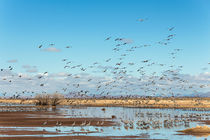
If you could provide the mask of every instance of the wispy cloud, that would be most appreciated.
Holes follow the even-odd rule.
[[[98,76],[91,74],[86,73],[82,74],[74,74],[70,75],[67,73],[54,73],[47,75],[39,74],[33,75],[25,73],[19,74],[7,70],[0,72],[1,77],[0,82],[1,88],[0,93],[6,92],[14,94],[15,92],[19,92],[24,96],[21,92],[26,91],[38,93],[45,92],[52,93],[57,91],[65,94],[72,93],[77,93],[83,91],[90,91],[86,94],[93,95],[93,94],[98,95],[102,94],[106,95],[108,93],[113,96],[122,95],[130,95],[151,96],[149,95],[158,96],[173,96],[171,95],[180,96],[200,95],[202,94],[209,93],[210,89],[210,73],[202,73],[198,75],[181,74],[178,72],[165,72],[164,74],[168,76],[161,80],[162,76],[147,76],[137,77],[129,75],[124,75],[122,79],[115,79],[121,76],[117,77],[105,76]],[[36,67],[25,65],[26,71],[36,72],[31,69]],[[44,86],[40,86],[40,84],[44,84]],[[23,77],[19,77],[20,74]],[[74,78],[78,76],[80,78]],[[13,82],[9,82],[10,79]]]
[[[25,72],[32,73],[37,73],[38,71],[37,67],[36,66],[24,65],[21,67],[23,68],[27,71]]]
[[[122,38],[121,42],[122,41],[124,43],[129,44],[133,43],[133,40],[128,38]]]
[[[38,71],[38,69],[36,68],[29,68],[31,69],[27,69],[26,72],[33,73],[37,73]]]
[[[6,62],[11,63],[17,63],[19,61],[16,59],[11,59],[13,60],[9,60]]]
[[[51,47],[43,49],[43,51],[48,52],[61,52],[61,50],[54,47]]]

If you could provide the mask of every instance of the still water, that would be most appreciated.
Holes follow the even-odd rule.
[[[31,129],[39,131],[44,129],[46,131],[51,132],[55,132],[58,134],[41,135],[44,137],[67,136],[79,135],[86,136],[138,136],[145,139],[159,139],[182,140],[204,140],[204,138],[210,139],[210,136],[202,136],[184,135],[178,131],[183,130],[187,128],[194,127],[198,125],[205,125],[201,121],[205,120],[209,120],[210,116],[210,111],[207,110],[203,111],[193,110],[171,109],[146,109],[140,108],[118,107],[78,107],[64,106],[60,106],[55,109],[50,109],[49,111],[56,112],[57,115],[41,116],[44,117],[57,118],[62,117],[69,118],[109,118],[116,123],[112,126],[94,126],[87,122],[82,126],[67,126],[43,127],[35,127],[31,128],[27,127],[0,127],[6,129],[6,128],[11,129],[22,130]],[[83,132],[92,132],[90,133],[78,133],[82,131]],[[34,117],[32,114],[27,117]],[[32,135],[35,136],[41,136],[39,135]],[[7,135],[1,135],[5,137]],[[98,123],[103,123],[102,121]]]

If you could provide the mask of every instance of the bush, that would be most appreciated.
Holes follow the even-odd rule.
[[[35,98],[36,100],[36,105],[50,105],[55,106],[59,104],[62,98],[63,100],[64,96],[63,95],[58,93],[53,93],[55,94],[37,94]]]
[[[50,98],[50,102],[52,106],[55,106],[59,104],[60,102],[64,97],[63,95],[58,93],[55,93],[51,95]]]
[[[35,98],[37,101],[36,100],[36,105],[49,105],[49,98],[50,98],[49,94],[37,94],[35,97]]]

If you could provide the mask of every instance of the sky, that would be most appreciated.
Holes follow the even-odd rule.
[[[13,72],[31,75],[44,72],[46,71],[51,74],[67,72],[78,73],[78,69],[64,69],[64,64],[61,59],[69,59],[74,65],[81,64],[86,68],[95,62],[99,62],[102,66],[106,65],[105,60],[109,58],[115,59],[119,58],[119,54],[111,50],[116,46],[115,38],[123,38],[127,40],[130,46],[139,46],[145,44],[151,45],[149,47],[138,49],[130,54],[129,58],[123,61],[127,63],[132,62],[138,63],[146,59],[149,59],[155,62],[171,65],[184,66],[180,74],[187,74],[193,76],[204,73],[208,75],[210,71],[210,40],[210,0],[114,0],[23,0],[0,0],[0,67],[4,69],[13,66]],[[173,40],[166,46],[162,46],[157,43],[167,37],[170,34],[175,34]],[[170,54],[175,49],[182,49],[177,55],[175,61],[170,59]],[[161,72],[159,66],[145,69],[150,72]],[[110,62],[110,67],[116,63],[117,62]],[[88,73],[96,74],[95,70]],[[104,40],[108,37],[112,38],[107,41]],[[170,33],[168,29],[174,27]],[[128,70],[136,69],[136,67],[132,67]],[[38,48],[39,45],[43,45],[41,49]],[[72,48],[67,49],[66,46],[71,46]],[[143,23],[138,19],[144,19]],[[48,44],[56,44],[51,46]]]

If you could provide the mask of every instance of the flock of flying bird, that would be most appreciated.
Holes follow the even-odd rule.
[[[113,50],[119,58],[108,58],[102,62],[108,65],[103,65],[98,62],[93,62],[91,66],[86,66],[83,64],[75,64],[70,60],[64,57],[61,61],[64,63],[63,68],[66,71],[76,69],[77,73],[69,73],[66,75],[66,79],[72,79],[64,85],[60,91],[54,91],[64,93],[72,97],[81,97],[85,98],[92,97],[94,98],[99,97],[110,98],[115,96],[119,97],[156,96],[182,96],[182,92],[190,91],[195,93],[199,93],[199,89],[203,88],[210,87],[209,83],[205,84],[197,85],[197,83],[192,83],[186,79],[179,73],[183,67],[182,65],[178,66],[171,64],[167,64],[156,62],[150,59],[141,60],[139,64],[134,62],[127,62],[130,55],[139,49],[144,48],[152,47],[153,45],[162,47],[163,46],[168,46],[177,34],[174,33],[175,27],[169,27],[168,30],[168,35],[162,40],[158,41],[154,43],[138,45],[139,46],[133,46],[133,41],[129,39],[119,37],[115,38],[110,36],[110,37],[105,38],[105,41],[109,41],[115,43]],[[87,73],[90,71],[97,73],[101,73],[104,77],[97,80],[90,76],[90,78],[84,79],[82,73]],[[35,78],[40,79],[40,88],[44,87],[48,83],[43,83],[43,79],[48,78],[48,73],[47,71],[42,74],[38,74]],[[174,62],[176,58],[178,53],[182,52],[182,49],[173,49],[169,55],[172,62]],[[32,93],[31,96],[36,92],[30,91],[26,86],[26,90],[24,90],[20,93],[16,92],[13,96],[13,98],[17,98],[26,93]],[[1,78],[0,80],[11,83],[16,75],[11,75],[11,78],[5,77]],[[156,71],[149,73],[153,67],[157,67],[160,69],[164,70],[160,73]],[[10,66],[4,69],[0,69],[0,73],[6,70],[12,71],[14,67]],[[94,85],[89,89],[83,84],[85,83]],[[136,21],[143,22],[149,19],[146,18],[144,19],[139,19]],[[52,43],[48,45],[53,48],[56,44]],[[43,45],[39,45],[38,48],[39,49],[45,48]],[[70,46],[66,46],[65,49],[69,49],[73,47]],[[23,78],[23,75],[17,75],[18,78]],[[7,92],[2,92],[3,96],[6,96]],[[25,79],[26,80],[33,80],[33,78]],[[41,92],[46,93],[46,90]],[[72,81],[73,78],[75,82]],[[210,65],[210,62],[207,64]]]

